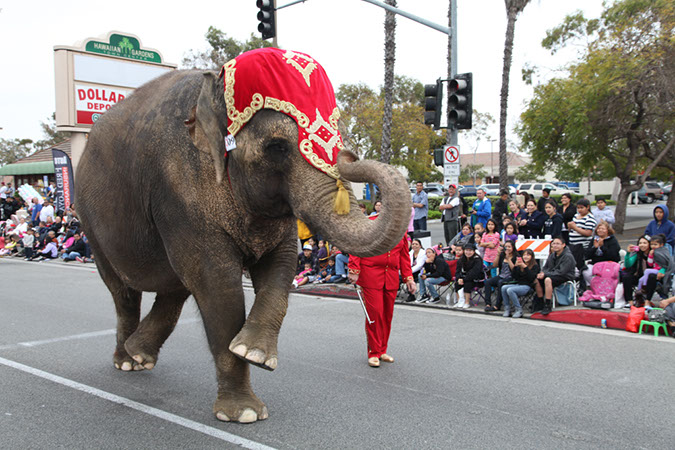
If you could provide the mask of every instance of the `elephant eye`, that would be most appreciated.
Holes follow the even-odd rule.
[[[276,160],[285,159],[288,155],[290,148],[287,141],[282,139],[272,139],[266,143],[264,149],[267,157]]]

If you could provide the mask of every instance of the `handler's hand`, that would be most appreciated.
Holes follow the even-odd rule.
[[[359,276],[358,274],[354,274],[350,273],[349,275],[348,273],[348,278],[351,283],[355,285],[358,280]]]
[[[407,288],[409,293],[414,295],[416,293],[417,287],[417,286],[414,280],[408,280],[406,283]]]

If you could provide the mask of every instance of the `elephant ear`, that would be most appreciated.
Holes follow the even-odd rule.
[[[195,146],[200,150],[211,155],[213,160],[218,184],[222,182],[225,170],[224,158],[225,148],[223,131],[221,125],[226,117],[225,112],[218,102],[222,95],[218,96],[217,84],[218,80],[216,74],[212,72],[205,72],[199,97],[196,106],[192,108],[189,119],[184,122],[188,127],[190,136]]]

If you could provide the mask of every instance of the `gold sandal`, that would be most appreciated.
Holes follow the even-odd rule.
[[[380,360],[376,357],[372,357],[368,358],[368,365],[372,367],[379,367],[380,365]]]
[[[392,363],[394,362],[394,358],[387,354],[383,354],[380,356],[380,360],[388,363]]]

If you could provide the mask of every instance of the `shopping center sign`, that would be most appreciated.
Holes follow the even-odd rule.
[[[164,63],[162,56],[158,51],[142,47],[139,38],[127,33],[111,32],[104,38],[88,38],[80,47],[55,46],[56,123],[58,131],[88,131],[98,118],[114,105],[128,96],[139,86],[176,68],[175,64]]]

